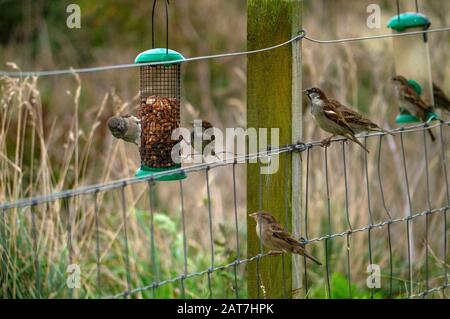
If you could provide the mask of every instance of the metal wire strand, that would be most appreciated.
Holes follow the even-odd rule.
[[[153,298],[158,297],[156,296],[159,280],[159,271],[157,255],[157,251],[155,243],[154,211],[155,210],[154,203],[155,203],[154,196],[154,191],[155,185],[153,180],[148,181],[149,196],[150,218],[150,254],[151,258],[152,270],[153,281],[155,284],[152,290]]]
[[[127,290],[124,295],[125,298],[130,296],[131,288],[131,276],[130,272],[129,249],[128,244],[127,221],[127,210],[126,205],[125,188],[128,184],[124,183],[121,188],[120,191],[120,199],[122,211],[123,224],[124,234],[124,250],[125,266],[126,276]]]
[[[7,244],[3,242],[6,238],[6,225],[5,221],[7,209],[33,206],[43,203],[47,203],[62,199],[67,218],[67,246],[69,262],[72,262],[72,225],[77,211],[72,211],[71,199],[94,193],[95,205],[99,205],[96,198],[100,192],[114,189],[118,189],[121,193],[119,198],[122,208],[124,235],[124,255],[127,279],[127,286],[125,291],[111,297],[119,298],[126,297],[148,290],[153,290],[164,285],[179,282],[183,283],[185,279],[207,275],[209,280],[210,297],[212,297],[211,276],[213,272],[235,268],[240,265],[254,262],[258,263],[269,254],[260,253],[242,260],[238,250],[238,258],[226,264],[215,265],[214,258],[214,233],[212,227],[212,219],[211,198],[208,175],[211,169],[229,165],[237,166],[238,156],[230,160],[213,163],[206,163],[179,170],[174,170],[154,175],[150,178],[130,179],[112,182],[105,185],[94,185],[39,197],[25,199],[12,203],[0,203],[0,212],[2,212],[2,240],[3,247],[2,267],[5,268],[5,258]],[[211,240],[211,266],[207,269],[196,272],[188,272],[186,260],[184,270],[177,276],[161,281],[155,281],[148,285],[131,289],[131,282],[127,227],[127,210],[125,198],[125,188],[130,184],[148,182],[156,178],[178,172],[192,173],[199,171],[206,172],[206,178],[208,197],[209,224]],[[414,295],[412,290],[411,241],[409,229],[409,224],[415,220],[419,221],[428,216],[442,214],[444,218],[444,235],[447,236],[447,212],[450,207],[450,196],[447,177],[447,168],[445,146],[443,138],[442,126],[448,126],[450,123],[442,121],[429,127],[439,127],[441,136],[441,152],[442,164],[445,175],[447,198],[447,206],[432,209],[429,204],[427,211],[413,213],[409,188],[408,176],[403,134],[419,131],[423,134],[427,124],[422,123],[395,130],[391,133],[400,135],[401,147],[401,154],[403,162],[404,178],[408,197],[409,213],[401,218],[391,218],[374,224],[372,221],[363,227],[349,229],[343,232],[332,233],[331,225],[331,213],[330,190],[328,171],[328,149],[325,149],[325,168],[328,221],[328,230],[326,235],[315,238],[308,238],[308,216],[310,184],[310,149],[320,146],[320,142],[300,143],[284,146],[272,150],[270,155],[297,152],[307,152],[305,206],[305,244],[323,241],[325,246],[325,256],[327,288],[327,294],[331,299],[330,274],[330,252],[334,238],[347,237],[347,247],[350,247],[350,235],[361,232],[366,232],[370,234],[372,230],[387,227],[389,235],[391,225],[398,224],[407,225],[408,259],[410,286],[408,290],[408,297],[414,297],[423,296],[436,291],[444,291],[448,285],[447,273],[447,266],[445,266],[445,284],[438,287],[430,287],[428,282],[428,289]],[[386,134],[382,132],[364,135],[366,146],[368,138],[377,136],[381,139],[378,148],[378,166],[381,161],[381,145],[382,139]],[[235,210],[235,217],[236,234],[238,234],[238,228],[236,194],[236,179],[234,171],[233,176],[233,191]],[[245,160],[262,158],[268,156],[267,152],[259,152],[254,154],[248,154],[242,157]],[[259,203],[261,210],[263,205],[262,190],[262,175],[259,169],[260,186],[259,191]],[[445,261],[447,257],[447,244],[444,236],[443,251]],[[365,159],[366,177],[366,187],[369,183],[368,174],[367,155]],[[332,144],[343,142],[344,138],[338,138],[331,141]],[[380,171],[378,177],[380,189],[383,189]],[[238,235],[236,235],[237,251],[239,248]],[[182,217],[184,214],[184,206],[182,202]],[[183,197],[182,185],[179,193]],[[385,209],[388,216],[390,215],[386,205]],[[392,261],[392,252],[390,246],[390,258]],[[428,162],[428,152],[424,156]],[[351,290],[351,277],[348,285]],[[371,209],[370,198],[368,208]],[[187,256],[187,248],[185,248],[185,256]],[[258,285],[258,289],[265,286]],[[307,273],[305,266],[305,278]]]
[[[209,176],[209,169],[206,169],[205,172],[206,181],[207,195],[208,210],[209,222],[210,242],[211,264],[211,265],[207,272],[208,280],[209,298],[212,299],[213,297],[211,278],[211,275],[214,270],[215,253],[214,244],[213,224],[213,220],[211,208],[211,197],[210,193]]]
[[[284,187],[284,202],[285,210],[284,227],[285,231],[289,232],[289,197],[289,183],[290,185],[289,178],[289,163],[290,165],[289,157],[290,153],[286,153],[285,155],[285,159],[284,180],[285,180]],[[286,262],[285,258],[285,254],[281,254],[282,270],[282,281],[283,295],[283,299],[287,299],[287,291],[286,282],[287,280],[286,275],[285,262]]]
[[[430,186],[429,177],[428,153],[427,146],[427,138],[426,133],[425,129],[422,133],[423,137],[423,153],[425,164],[426,188],[426,192],[428,211],[431,211],[432,207],[431,202]],[[425,217],[425,274],[426,278],[425,281],[425,290],[428,291],[429,289],[429,213]],[[416,3],[417,6],[417,0]]]
[[[203,276],[209,272],[223,270],[232,267],[236,264],[245,264],[268,257],[270,254],[265,254],[261,255],[260,254],[238,261],[234,261],[224,265],[216,266],[212,270],[208,268],[208,269],[196,272],[189,273],[186,277],[186,279],[196,277]],[[385,221],[373,225],[369,225],[359,228],[355,228],[351,234],[367,231],[370,228],[378,228],[380,229],[390,224],[394,224],[406,222],[408,220],[413,220],[424,216],[429,212],[425,211],[423,212],[419,212],[403,218],[394,219],[391,221]],[[153,282],[152,284],[134,289],[129,292],[127,291],[111,296],[105,297],[105,299],[117,298],[121,298],[128,295],[132,295],[153,288],[155,284]],[[306,241],[305,244],[316,242],[326,241],[335,238],[346,236],[350,231],[345,231],[311,239]],[[159,282],[159,286],[161,286],[178,281],[183,275]],[[450,206],[446,206],[441,208],[432,210],[430,213],[435,214],[443,213],[450,208]]]
[[[65,198],[63,201],[63,205],[64,205],[67,216],[66,230],[67,236],[67,242],[66,242],[68,254],[68,265],[72,265],[73,263],[73,257],[72,236],[72,218],[73,214],[71,209],[70,200],[69,198]],[[69,299],[72,299],[73,295],[73,289],[69,287],[68,288],[68,295]]]
[[[368,237],[368,247],[369,259],[369,263],[372,267],[373,263],[372,252],[372,245],[371,236],[372,226],[374,222],[373,217],[371,205],[370,186],[369,180],[368,165],[368,154],[365,150],[364,153],[364,159],[365,175],[367,195],[368,212],[369,216],[369,220],[370,222],[368,232],[367,231]],[[373,299],[374,295],[374,290],[372,287],[370,290],[371,295],[371,299]],[[367,149],[367,137],[365,137],[364,140],[364,145]]]
[[[391,213],[387,207],[385,198],[383,185],[381,175],[381,158],[383,137],[382,134],[379,138],[378,148],[377,167],[378,181],[380,190],[380,194],[384,210],[390,222],[392,219]],[[391,226],[392,225],[388,224],[387,231],[388,236],[389,258],[389,270],[390,268],[389,277],[389,297],[392,298],[393,278],[393,268],[392,251],[391,230]]]
[[[259,192],[259,198],[258,196],[259,202],[259,211],[261,211],[263,206],[263,183],[261,171],[261,161],[259,160],[258,159]],[[262,281],[261,283],[260,262],[260,258],[256,258],[256,265],[257,287],[257,298],[260,299],[261,295],[260,296]],[[262,232],[262,228],[261,215],[258,215],[258,219],[259,231],[260,235]],[[263,255],[264,250],[263,247],[262,240],[259,241],[260,251],[259,255]]]
[[[309,192],[309,186],[310,164],[310,148],[308,147],[306,151],[307,152],[306,159],[306,165],[305,198],[305,221],[304,219],[305,227],[305,241],[307,241],[309,237],[308,236],[308,214]],[[305,294],[305,298],[308,298],[308,280],[307,259],[304,255],[303,259],[304,269],[304,278]]]
[[[306,36],[306,30],[301,30],[298,35],[284,42],[274,46],[262,48],[257,50],[236,52],[220,54],[202,56],[186,58],[178,62],[189,62],[232,57],[254,54],[274,50],[299,40],[304,39],[314,43],[323,44],[332,44],[339,43],[360,41],[399,37],[421,34],[425,34],[439,32],[446,32],[450,31],[450,27],[445,27],[443,28],[429,29],[425,30],[392,34],[387,34],[371,36],[366,36],[345,38],[329,40],[321,40]],[[164,62],[156,62],[133,64],[135,63],[125,64],[120,64],[105,66],[82,68],[76,68],[42,71],[10,71],[0,70],[0,76],[15,77],[23,78],[21,77],[36,76],[41,77],[45,76],[72,75],[76,73],[88,73],[131,68],[146,66],[151,66],[173,64],[174,61],[166,61]]]
[[[447,202],[447,206],[450,206],[450,190],[448,178],[448,173],[446,153],[446,148],[443,133],[443,126],[441,125],[439,130],[440,134],[441,157],[442,167],[444,174],[445,185]],[[446,261],[447,259],[447,214],[448,210],[445,210],[444,215],[444,221],[443,225],[444,229],[443,244],[443,260]],[[444,262],[444,270],[445,286],[448,286],[448,263]],[[445,296],[445,288],[443,291]]]
[[[343,161],[344,175],[345,197],[345,210],[347,223],[350,231],[352,231],[353,228],[350,221],[349,210],[348,190],[347,169],[346,158],[345,141],[342,141],[342,149]],[[347,277],[349,293],[349,297],[351,300],[352,296],[351,281],[351,268],[350,245],[350,234],[348,234],[346,238],[346,244],[347,266]]]
[[[33,204],[39,204],[82,195],[94,194],[96,192],[104,192],[110,190],[121,188],[124,182],[128,185],[147,182],[151,179],[156,179],[170,175],[180,173],[185,173],[202,172],[206,169],[211,169],[230,165],[235,162],[240,163],[245,163],[253,160],[257,160],[268,155],[268,151],[264,150],[255,153],[236,156],[230,159],[219,160],[214,162],[197,164],[184,168],[174,169],[153,174],[152,176],[142,177],[132,177],[105,183],[86,186],[73,189],[56,192],[47,195],[30,198],[23,198],[11,203],[0,203],[0,209],[23,208],[31,206]],[[286,145],[278,148],[272,148],[270,152],[272,156],[295,151],[302,152],[309,148],[322,146],[322,141],[314,141],[308,143],[298,142],[300,143]],[[431,128],[437,127],[442,124],[431,125],[424,123],[413,125],[396,129],[390,131],[391,134],[396,134],[409,133],[421,131],[426,127]],[[361,136],[364,137],[370,137],[384,135],[388,134],[383,132],[377,132]],[[335,138],[330,141],[331,144],[346,140],[346,138]],[[446,121],[442,123],[450,126],[450,121]]]
[[[0,70],[0,76],[15,77],[19,77],[21,78],[29,76],[36,76],[41,77],[46,76],[71,75],[81,73],[87,73],[98,72],[122,69],[126,69],[147,66],[167,65],[175,63],[173,61],[163,61],[159,62],[140,63],[138,64],[133,63],[94,67],[82,68],[77,68],[43,71],[8,71]],[[305,37],[305,33],[302,29],[299,34],[284,42],[273,46],[249,51],[245,51],[228,53],[185,58],[177,62],[191,62],[215,59],[242,56],[256,54],[277,49],[290,44]]]
[[[233,188],[233,192],[234,214],[235,225],[236,245],[236,260],[239,262],[241,258],[240,253],[239,231],[238,213],[237,202],[237,194],[236,173],[236,164],[235,162],[232,166]],[[235,293],[236,299],[239,299],[239,287],[237,277],[237,264],[234,265],[234,269]]]
[[[406,222],[407,247],[408,263],[408,268],[409,286],[408,297],[412,294],[413,285],[412,274],[412,265],[411,254],[412,250],[411,243],[411,232],[410,223],[411,219],[408,218]],[[402,160],[404,171],[404,175],[405,185],[407,193],[409,209],[409,217],[411,217],[412,211],[412,207],[410,191],[408,176],[407,169],[405,151],[404,146],[403,135],[403,131],[400,135],[401,146],[402,156]]]
[[[328,221],[328,235],[331,235],[332,232],[331,227],[331,215],[330,192],[329,187],[328,164],[328,150],[327,146],[324,150],[324,160],[325,170],[326,192],[327,211]],[[324,243],[325,249],[325,262],[326,276],[326,280],[327,298],[330,299],[332,298],[331,293],[331,287],[329,269],[329,259],[328,242],[328,238],[327,238]]]
[[[100,279],[101,273],[100,252],[100,243],[99,222],[99,215],[98,196],[98,192],[94,194],[94,209],[95,225],[96,247],[96,254],[97,280],[97,285],[96,289],[97,291],[97,295],[100,296],[101,292],[101,283]]]
[[[184,271],[184,276],[180,279],[181,286],[182,297],[184,300],[185,296],[185,292],[184,281],[188,273],[188,262],[187,241],[186,230],[185,219],[184,202],[184,198],[183,183],[181,179],[179,181],[180,198],[181,210],[182,233],[183,235],[183,249]]]
[[[30,208],[31,220],[31,224],[32,228],[31,232],[33,245],[34,263],[35,271],[35,288],[38,295],[38,298],[41,298],[41,283],[40,268],[39,257],[38,238],[38,234],[36,224],[35,209],[36,209],[35,205]]]

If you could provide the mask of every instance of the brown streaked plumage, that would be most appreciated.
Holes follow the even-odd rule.
[[[259,211],[248,215],[256,221],[256,232],[263,245],[272,250],[271,253],[281,252],[285,252],[304,256],[315,262],[316,264],[321,265],[321,262],[307,253],[304,246],[289,233],[285,231],[281,225],[279,225],[273,215],[266,211]]]
[[[427,113],[433,111],[433,107],[428,105],[424,102],[420,96],[409,84],[406,78],[400,75],[395,75],[392,79],[396,88],[397,97],[402,106],[411,114],[415,116],[425,122],[427,121]],[[432,141],[435,141],[435,137],[431,130],[428,130]]]
[[[437,84],[433,82],[433,92],[435,107],[450,112],[450,99],[445,93]]]
[[[328,144],[331,138],[337,135],[343,136],[356,143],[367,152],[369,152],[365,146],[355,137],[355,132],[340,112],[336,108],[334,104],[327,97],[323,91],[316,87],[305,89],[304,92],[310,100],[311,112],[315,120],[319,127],[333,135],[323,141],[323,144]]]
[[[365,117],[357,111],[342,104],[338,101],[333,99],[328,100],[333,104],[335,108],[339,111],[346,121],[355,134],[357,134],[365,131],[382,132],[386,133],[393,134],[383,129],[369,119]]]

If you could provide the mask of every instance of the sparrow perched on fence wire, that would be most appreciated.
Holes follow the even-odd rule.
[[[367,131],[371,132],[381,132],[391,134],[390,132],[383,129],[369,119],[365,117],[361,114],[355,110],[348,107],[342,104],[338,101],[333,99],[329,99],[330,103],[334,105],[334,106],[341,114],[344,118],[347,123],[353,131],[356,134]]]
[[[114,116],[109,119],[107,123],[108,127],[112,134],[115,138],[122,139],[127,142],[137,144],[135,145],[140,146],[141,127],[140,120],[134,116],[128,115],[123,115],[119,116]]]
[[[433,111],[433,107],[428,105],[424,102],[420,96],[409,84],[406,78],[400,75],[396,75],[391,79],[394,83],[396,90],[397,97],[403,107],[411,114],[422,120],[423,122],[427,122],[427,113]],[[431,130],[428,130],[432,141],[436,141],[434,135]]]
[[[307,253],[303,244],[286,231],[284,229],[268,211],[259,211],[248,215],[256,221],[256,232],[258,237],[262,242],[262,244],[272,250],[268,253],[272,255],[276,254],[280,254],[284,252],[301,255],[306,257],[315,262],[316,264],[321,265],[321,262]]]
[[[450,112],[450,99],[445,93],[438,85],[433,82],[433,91],[435,107]]]
[[[365,146],[355,137],[355,132],[341,113],[336,107],[336,101],[328,99],[324,92],[320,89],[316,87],[305,89],[304,92],[310,100],[311,112],[316,122],[320,128],[334,135],[323,140],[321,144],[325,145],[329,144],[331,139],[337,135],[343,136],[358,144],[360,146],[367,152],[369,152]]]

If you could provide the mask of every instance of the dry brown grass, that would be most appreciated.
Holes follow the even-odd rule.
[[[2,79],[0,86],[0,202],[11,202],[19,199],[132,176],[139,163],[138,154],[134,147],[113,140],[106,131],[105,121],[112,114],[136,111],[138,77],[134,70],[50,79]],[[323,46],[305,42],[303,46],[304,86],[321,85],[334,97],[358,108],[384,127],[393,127],[396,109],[388,79],[393,73],[391,42],[386,40]],[[95,197],[79,197],[69,201],[70,215],[62,202],[36,206],[35,210],[39,253],[43,267],[42,279],[48,297],[67,296],[57,278],[64,277],[67,259],[67,224],[72,228],[73,261],[83,266],[83,297],[96,296],[95,233]],[[188,64],[184,68],[185,83],[183,123],[199,117],[208,119],[220,128],[245,126],[245,59],[237,58]],[[181,0],[175,8],[178,25],[172,43],[189,56],[244,49],[245,45],[245,14],[237,0],[219,4],[203,0],[201,5]],[[125,289],[123,237],[120,191],[98,195],[103,295]],[[2,287],[4,296],[17,297],[33,295],[33,281],[32,227],[30,210],[9,210],[5,215],[10,235],[7,248],[13,252],[8,269],[9,282]],[[321,21],[314,14],[304,15],[304,27],[314,38],[331,38],[371,33],[365,27],[365,8],[370,1],[359,1],[356,6],[348,1],[312,1],[305,9],[309,12],[323,12]],[[151,278],[148,224],[148,187],[143,184],[126,187],[130,259],[133,287],[147,283],[144,277]],[[188,246],[193,259],[189,261],[189,272],[208,268],[209,245],[205,177],[199,173],[191,176],[184,183]],[[212,170],[210,178],[214,231],[223,248],[218,260],[224,263],[234,250],[232,183],[230,167]],[[404,183],[399,139],[398,135],[383,139],[381,174],[388,208],[395,219],[409,213]],[[327,209],[323,149],[313,149],[311,155],[308,219],[310,239],[327,233]],[[369,224],[363,153],[356,146],[346,144],[347,158],[350,220],[354,229]],[[404,135],[413,212],[427,210],[422,132]],[[347,231],[341,144],[335,144],[329,150],[329,182],[333,232]],[[161,183],[156,186],[156,211],[171,218],[180,234],[180,206],[177,183]],[[432,209],[447,204],[438,143],[428,144]],[[374,222],[385,220],[386,216],[381,203],[377,171],[377,138],[369,138],[368,175]],[[442,284],[442,261],[443,228],[442,215],[430,216],[430,262],[435,277],[433,285]],[[161,228],[154,234],[163,269],[178,273],[182,266],[181,253],[172,247],[178,237]],[[359,233],[351,236],[351,263],[353,280],[364,287],[368,259],[367,233]],[[439,83],[450,84],[447,64],[449,36],[435,33],[430,39],[434,74]],[[407,278],[405,224],[396,224],[391,228],[396,282],[400,287]],[[417,291],[423,288],[424,272],[424,217],[414,221],[414,273]],[[94,51],[99,65],[129,62],[137,52],[129,48],[107,49]],[[372,233],[373,261],[381,265],[384,276],[389,266],[385,228]],[[241,244],[245,244],[245,168],[239,165],[237,175]],[[430,0],[423,8],[437,26],[450,23],[442,12],[450,12],[447,1]],[[335,240],[331,263],[333,272],[346,273],[345,238]],[[311,122],[306,109],[304,141],[315,140],[325,136]],[[2,53],[5,58],[26,66],[16,55],[21,46],[11,46]],[[312,285],[324,285],[323,269],[310,272]],[[313,243],[312,248],[323,260],[323,245]],[[393,7],[383,11],[383,22],[393,14]],[[174,288],[166,297],[179,297],[179,288]],[[228,85],[213,85],[219,77]],[[450,141],[448,128],[444,128],[446,142]],[[15,240],[22,235],[25,243]],[[192,297],[200,296],[193,288]],[[372,33],[386,33],[385,28]],[[56,64],[44,64],[52,69]],[[67,49],[69,55],[76,51]]]

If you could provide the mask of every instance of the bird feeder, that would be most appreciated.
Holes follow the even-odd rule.
[[[156,65],[144,65],[140,67],[140,106],[139,115],[141,122],[141,144],[140,148],[141,166],[136,173],[136,176],[143,177],[164,171],[177,169],[181,168],[181,164],[174,163],[172,159],[172,151],[174,147],[180,141],[172,140],[172,131],[180,127],[181,83],[180,68],[184,59],[183,55],[175,51],[164,48],[158,48],[145,51],[139,54],[135,59],[135,63],[167,62],[167,63]],[[186,178],[185,174],[181,172],[155,179],[158,180],[177,180]]]
[[[422,98],[427,105],[434,105],[429,49],[427,33],[393,37],[395,64],[396,74],[404,76],[408,81],[411,86]],[[401,34],[406,32],[410,32],[427,30],[431,24],[430,20],[424,14],[412,12],[407,12],[395,16],[390,19],[387,26],[392,29],[392,34]],[[396,119],[396,123],[400,124],[405,123],[420,122],[420,119],[409,113],[400,105],[400,113]],[[437,113],[429,112],[427,115],[427,121],[438,119]]]

